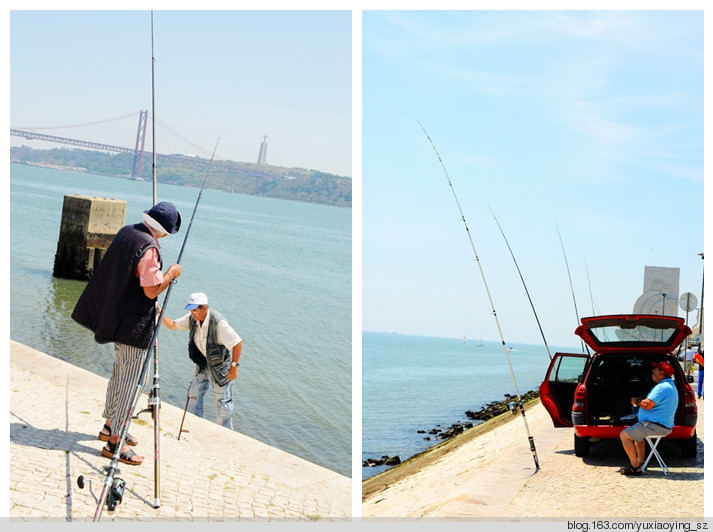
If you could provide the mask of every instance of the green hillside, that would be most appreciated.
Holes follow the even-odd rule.
[[[228,161],[210,161],[202,158],[177,155],[157,155],[157,182],[182,186],[200,187],[206,178],[206,188],[243,194],[345,207],[352,207],[352,182],[350,178],[313,170]],[[11,148],[11,163],[50,167],[130,179],[134,162],[133,154],[114,154],[92,150],[61,148],[42,150],[21,146]],[[152,180],[152,154],[146,154],[142,166],[142,179]]]

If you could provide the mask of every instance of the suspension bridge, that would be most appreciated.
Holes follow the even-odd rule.
[[[146,130],[150,111],[140,110],[135,137],[132,142],[132,147],[106,143],[93,140],[82,140],[77,137],[84,136],[84,138],[111,134],[127,136],[127,129],[114,125],[136,115],[134,113],[104,120],[80,124],[43,127],[20,127],[10,128],[10,135],[27,139],[70,145],[109,152],[122,153],[133,155],[133,160],[131,176],[135,178],[141,178],[145,160]],[[211,152],[197,145],[174,131],[169,126],[157,120],[156,121],[168,135],[171,145],[180,147],[171,150],[174,154],[156,154],[157,163],[164,161],[200,168],[205,167],[205,161],[186,155],[174,155],[188,150],[202,155],[206,158],[211,157]],[[59,131],[59,135],[41,131]],[[149,153],[149,157],[153,158],[153,154]]]

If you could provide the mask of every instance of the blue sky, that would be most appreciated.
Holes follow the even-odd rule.
[[[680,267],[680,291],[701,294],[703,237],[703,12],[699,11],[496,11],[478,12],[375,11],[363,13],[363,88],[362,329],[437,336],[500,339],[480,272],[448,180],[419,122],[425,127],[440,154],[465,217],[506,343],[543,343],[530,303],[495,217],[504,230],[550,345],[580,345],[573,333],[579,317],[599,313],[628,313],[643,290],[644,266]]]
[[[301,167],[352,176],[352,57],[351,13],[347,11],[154,11],[155,103],[158,153],[185,152],[188,145],[164,128],[163,124],[198,147],[193,153],[208,158],[217,144],[216,159],[256,162],[263,135],[268,137],[268,163],[288,167]],[[77,125],[131,115],[124,120],[112,121],[117,138],[89,139],[133,148],[140,109],[152,110],[152,74],[151,11],[52,11],[10,11],[10,126],[19,127]],[[11,137],[11,145],[29,143],[18,137]],[[151,150],[151,126],[149,122],[147,149]],[[81,131],[93,136],[99,126]],[[64,136],[60,132],[48,130],[42,132]]]
[[[335,8],[352,8],[363,32],[353,35],[350,11],[154,11],[157,118],[204,149],[206,158],[220,136],[216,157],[255,162],[263,134],[268,136],[270,163],[351,175],[355,174],[355,321],[364,329],[444,336],[498,337],[484,286],[455,203],[439,163],[418,122],[422,123],[437,146],[462,206],[507,342],[541,342],[541,337],[514,264],[491,212],[491,208],[508,238],[550,343],[572,344],[576,319],[572,291],[581,316],[597,312],[629,312],[642,290],[645,265],[681,268],[680,290],[700,294],[703,244],[703,23],[702,11],[368,11],[383,5],[336,3]],[[139,108],[151,108],[150,11],[37,11],[10,11],[10,126],[78,124],[133,113],[121,138],[133,142]],[[352,41],[363,62],[352,77]],[[157,139],[158,150],[172,151],[168,135]],[[563,240],[573,286],[571,290],[558,230]]]

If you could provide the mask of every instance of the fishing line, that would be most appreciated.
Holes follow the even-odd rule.
[[[491,207],[491,212],[506,243],[516,267],[529,301],[538,325],[549,359],[552,360],[552,358],[544,333],[537,314],[532,300],[531,298],[524,279],[507,238]]]
[[[454,197],[472,249],[481,274],[482,278],[499,334],[516,393],[518,404],[526,430],[530,447],[533,457],[536,469],[539,470],[539,464],[535,447],[534,439],[531,435],[525,414],[525,410],[521,398],[513,370],[508,351],[500,325],[480,261],[467,223],[452,183],[441,157],[437,150],[435,145],[422,124],[418,122],[434,150],[443,170]]]
[[[159,317],[152,337],[150,341],[143,367],[134,392],[134,396],[129,410],[123,424],[119,442],[107,472],[99,501],[95,513],[93,521],[97,521],[100,517],[108,495],[114,482],[114,476],[118,468],[119,458],[127,436],[133,413],[141,396],[142,384],[144,380],[149,364],[153,358],[153,352],[166,308],[173,286],[177,281],[175,278],[168,286]],[[195,215],[217,147],[218,143],[217,141],[212,156],[206,171],[205,175],[191,218],[176,264],[180,263]]]

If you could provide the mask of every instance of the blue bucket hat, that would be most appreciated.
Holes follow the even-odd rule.
[[[168,234],[175,234],[179,231],[181,223],[181,217],[175,206],[169,202],[161,201],[147,211],[143,211],[144,215],[144,220],[155,229]]]

